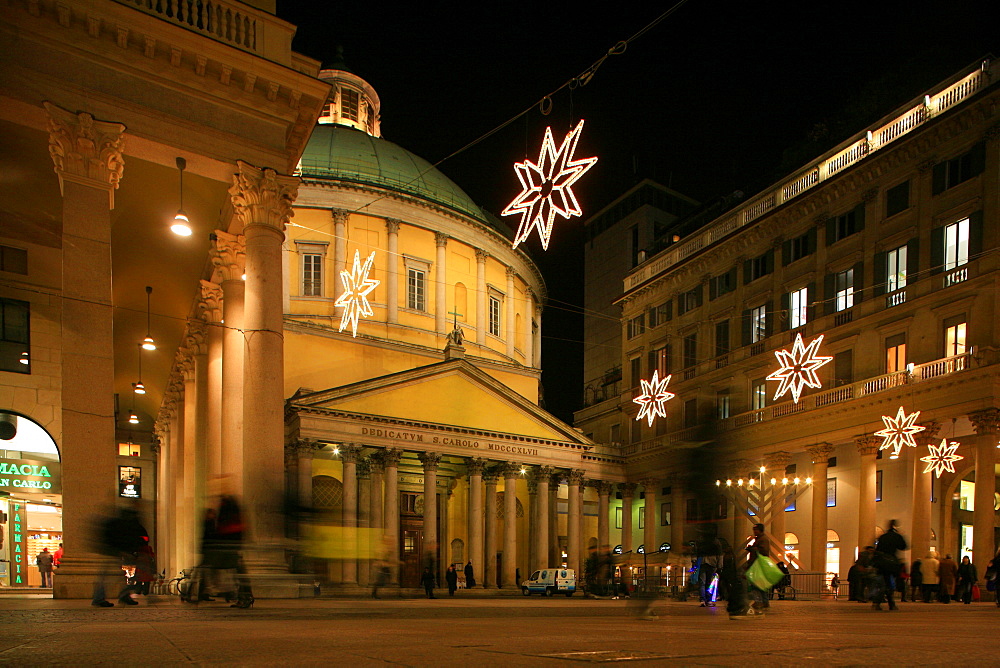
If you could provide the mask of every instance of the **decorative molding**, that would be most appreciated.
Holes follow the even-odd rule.
[[[993,407],[969,413],[968,417],[976,431],[977,435],[994,435],[1000,432],[1000,409]]]
[[[628,498],[634,498],[637,484],[633,482],[627,482],[625,483],[620,483],[619,485],[620,489],[623,499]]]
[[[597,492],[599,496],[608,496],[614,489],[614,484],[603,480],[591,480],[591,485]]]
[[[344,463],[357,463],[363,449],[361,446],[351,443],[340,446],[339,453],[341,458]]]
[[[490,253],[487,251],[477,247],[475,250],[475,254],[477,263],[485,263],[488,258],[490,257]]]
[[[125,126],[120,123],[97,121],[87,112],[72,113],[46,101],[43,105],[48,114],[49,150],[62,192],[66,181],[109,190],[109,207],[114,207],[113,190],[118,188],[124,169],[123,151]]]
[[[333,219],[335,224],[347,224],[350,215],[350,211],[342,209],[331,209],[331,215]]]
[[[765,466],[768,470],[775,469],[779,469],[783,472],[792,458],[790,452],[780,451],[765,455]]]
[[[298,457],[302,459],[311,459],[319,448],[320,447],[318,443],[309,439],[298,439],[294,445]]]
[[[201,291],[199,305],[203,316],[206,322],[214,324],[222,323],[222,310],[223,292],[220,285],[209,281],[201,280],[200,285]]]
[[[577,469],[571,469],[566,476],[567,484],[570,486],[575,486],[579,487],[583,484],[584,480],[585,471]]]
[[[482,478],[483,483],[487,486],[496,486],[498,482],[499,476],[499,471],[495,468],[484,471]]]
[[[812,463],[816,463],[818,461],[822,461],[825,465],[836,448],[831,443],[820,443],[807,448],[807,451],[811,458]]]
[[[487,462],[480,457],[471,457],[466,462],[467,473],[470,477],[475,475],[482,476]]]
[[[521,473],[521,466],[514,462],[504,462],[496,470],[503,475],[505,479],[515,478]]]
[[[450,237],[447,234],[439,232],[435,232],[435,243],[437,247],[445,247],[447,244]]]
[[[424,472],[436,471],[437,470],[442,459],[442,455],[437,453],[427,452],[419,452],[418,457],[419,461],[423,464]]]
[[[390,448],[382,451],[381,456],[382,463],[385,468],[393,468],[398,467],[399,462],[403,452],[397,448]]]
[[[233,185],[229,190],[235,213],[245,228],[256,225],[263,225],[283,233],[287,223],[293,215],[292,205],[296,198],[300,181],[298,177],[279,175],[275,170],[268,168],[260,169],[241,160],[236,162],[239,172],[233,176]]]
[[[371,457],[359,457],[357,464],[357,474],[358,478],[370,479],[372,470],[372,461]]]
[[[220,270],[223,282],[241,280],[245,270],[246,256],[245,235],[234,235],[221,230],[216,230],[213,235],[210,256],[212,264]]]
[[[385,223],[386,229],[388,234],[398,234],[402,220],[395,218],[386,218]]]
[[[863,435],[855,439],[855,444],[858,450],[859,454],[863,456],[868,455],[875,455],[880,448],[881,443],[881,439],[873,435]]]

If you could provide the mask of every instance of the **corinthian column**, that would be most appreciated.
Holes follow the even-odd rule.
[[[476,309],[476,343],[481,346],[485,345],[488,328],[487,301],[486,262],[489,256],[489,253],[479,248],[475,249],[477,268]]]
[[[206,372],[207,394],[207,428],[205,440],[206,464],[206,475],[213,479],[217,478],[223,473],[222,458],[222,435],[221,428],[223,341],[222,289],[217,283],[201,280],[201,299],[199,304],[206,326],[207,366]]]
[[[446,264],[448,235],[439,232],[435,234],[436,252],[435,275],[435,329],[440,334],[446,334],[447,310],[446,300],[447,274]]]
[[[496,530],[496,504],[498,475],[495,469],[484,473],[483,479],[485,486],[484,526],[485,524],[484,553],[482,575],[483,587],[491,587],[496,585],[496,559],[497,553]]]
[[[469,481],[468,533],[469,537],[469,561],[473,563],[474,572],[480,574],[481,583],[484,559],[483,554],[484,550],[483,541],[483,522],[482,475],[486,462],[477,456],[467,461],[467,469]]]
[[[632,519],[634,495],[637,483],[623,483],[620,485],[622,497],[622,518],[621,541],[623,553],[629,552],[633,550],[633,538]]]
[[[643,542],[645,546],[646,554],[653,554],[657,551],[659,546],[656,542],[657,515],[656,510],[656,501],[657,489],[660,483],[659,479],[653,478],[645,478],[640,481],[644,488],[644,525]]]
[[[829,443],[821,443],[808,449],[813,464],[812,479],[811,538],[810,536],[811,553],[810,558],[811,570],[821,572],[826,571],[826,550],[828,523],[827,490],[827,481],[828,461],[835,448]]]
[[[244,320],[245,351],[244,370],[244,433],[246,439],[253,439],[244,449],[244,507],[249,510],[252,541],[260,548],[274,550],[269,559],[275,568],[284,568],[277,549],[283,539],[283,528],[280,520],[284,434],[283,351],[282,278],[282,247],[285,225],[293,213],[291,207],[296,197],[299,179],[280,175],[271,169],[259,169],[239,160],[234,182],[229,192],[235,212],[243,224],[246,253],[246,290]]]
[[[529,567],[533,569],[542,569],[548,567],[547,560],[549,556],[549,512],[548,508],[549,496],[549,483],[553,470],[550,466],[536,466],[532,472],[537,488],[536,502],[538,507],[536,537],[536,563]]]
[[[343,583],[349,585],[358,584],[358,574],[356,557],[357,543],[356,537],[358,501],[357,463],[359,459],[362,447],[351,444],[347,444],[340,447],[340,452],[343,468],[343,486],[342,525],[345,530],[344,546],[346,554],[342,567]]]
[[[237,497],[243,497],[243,470],[244,346],[245,342],[243,333],[245,285],[243,278],[245,271],[245,239],[243,235],[233,235],[217,229],[212,237],[211,259],[221,275],[223,339],[220,420],[220,454],[222,470],[227,474],[226,485],[227,491]]]
[[[856,444],[861,460],[859,478],[859,512],[858,549],[863,550],[865,546],[874,545],[876,520],[875,514],[876,504],[876,456],[880,443],[880,439],[872,435],[867,435],[856,438]]]
[[[503,589],[516,589],[521,584],[516,581],[517,553],[516,482],[521,468],[517,465],[509,462],[502,468],[504,479],[504,530],[503,567]]]
[[[88,528],[92,518],[114,503],[116,491],[116,463],[114,405],[114,373],[111,238],[110,210],[114,205],[113,193],[123,173],[124,124],[97,121],[88,113],[73,113],[45,102],[48,114],[49,150],[62,194],[62,275],[51,277],[63,286],[60,317],[61,333],[61,422],[63,439],[59,446],[63,470],[71,473],[63,478],[64,542],[79,548],[66,556],[55,581],[54,598],[89,597],[94,578],[100,567],[100,557],[89,551]]]
[[[598,545],[598,549],[602,554],[610,550],[609,509],[609,504],[610,494],[613,489],[613,485],[606,481],[597,481],[593,483],[598,495],[598,525],[597,529]]]
[[[370,569],[372,552],[372,546],[369,541],[370,509],[372,495],[371,474],[371,459],[367,457],[360,457],[357,463],[358,495],[357,501],[358,533],[357,551],[358,557],[357,568],[359,585],[369,586],[371,582],[371,573]]]
[[[931,548],[931,472],[924,472],[924,462],[919,460],[919,454],[914,453],[913,471],[912,526],[909,534],[912,559],[923,558]],[[935,421],[922,424],[925,430],[914,435],[915,441],[920,452],[925,451],[927,445],[932,444],[937,445],[936,437],[940,429],[940,424]]]
[[[976,458],[973,527],[973,559],[979,573],[984,573],[989,562],[996,552],[995,538],[996,513],[994,503],[996,488],[996,472],[997,433],[1000,429],[1000,411],[996,408],[989,408],[968,414],[976,432],[975,446]]]
[[[785,476],[785,471],[791,458],[788,452],[782,451],[768,454],[765,463],[767,470],[776,481],[772,488],[772,499],[771,526],[767,528],[780,546],[780,561],[785,561],[785,536],[786,532],[785,501],[787,493],[787,488],[781,481]],[[764,485],[763,474],[760,485]]]
[[[430,565],[435,577],[439,577],[439,566],[437,562],[438,547],[437,516],[437,472],[442,456],[436,453],[422,452],[417,456],[423,465],[424,477],[424,499],[423,562]]]
[[[345,290],[341,272],[346,269],[347,261],[347,248],[348,232],[347,228],[350,212],[345,210],[333,209],[331,213],[334,221],[334,274],[335,297],[339,297]],[[337,318],[341,316],[343,307],[335,307],[334,311]]]
[[[568,568],[574,570],[580,578],[581,575],[581,544],[582,502],[581,487],[583,483],[584,470],[571,470],[567,475],[568,498],[567,531],[567,554]]]
[[[387,250],[388,254],[387,261],[387,318],[390,325],[398,322],[398,295],[400,267],[398,248],[398,236],[401,220],[389,218],[385,221],[387,236]]]
[[[399,585],[399,562],[400,558],[399,539],[400,524],[399,519],[398,472],[398,466],[402,453],[401,449],[391,448],[382,452],[382,461],[385,473],[384,516],[384,524],[385,550],[388,554],[388,558],[390,566],[390,583]]]

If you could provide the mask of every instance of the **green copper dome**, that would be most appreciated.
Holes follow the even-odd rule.
[[[333,124],[320,124],[314,130],[301,158],[301,174],[304,179],[334,180],[385,188],[420,198],[469,216],[509,236],[509,232],[497,219],[481,209],[463,190],[430,163],[396,144],[349,127]]]

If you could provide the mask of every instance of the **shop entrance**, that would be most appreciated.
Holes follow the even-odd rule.
[[[42,576],[36,561],[39,553],[46,550],[55,557],[62,541],[62,510],[60,457],[55,442],[44,428],[29,418],[13,413],[0,411],[0,588],[42,587]]]

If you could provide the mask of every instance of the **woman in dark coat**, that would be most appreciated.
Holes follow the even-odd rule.
[[[464,568],[464,572],[466,579],[466,588],[471,588],[475,586],[474,570],[470,560]]]
[[[972,600],[972,589],[978,580],[978,574],[975,566],[967,555],[962,557],[961,563],[958,567],[958,593],[963,603],[970,604]]]
[[[453,564],[448,566],[446,574],[446,581],[449,593],[449,596],[454,596],[457,589],[458,579],[458,574]]]

